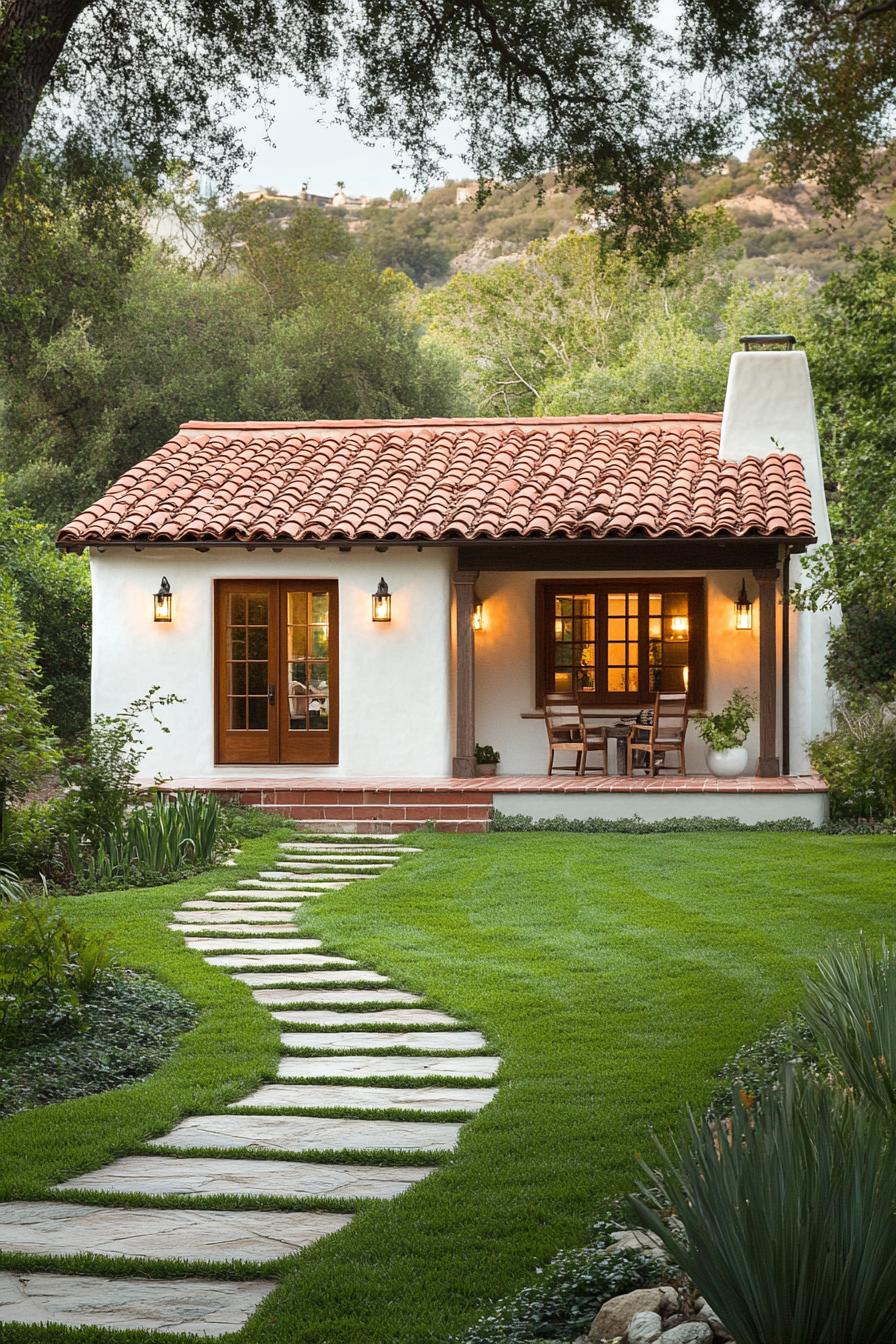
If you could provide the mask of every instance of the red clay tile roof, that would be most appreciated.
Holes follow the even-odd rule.
[[[720,415],[650,415],[531,419],[209,424],[189,421],[169,443],[125,473],[102,498],[60,531],[58,542],[64,546],[110,543],[235,542],[255,544],[366,540],[419,541],[530,538],[813,536],[811,500],[799,457],[785,452],[728,463],[719,456]]]

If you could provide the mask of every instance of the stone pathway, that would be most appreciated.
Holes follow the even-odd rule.
[[[186,945],[251,989],[254,998],[283,1026],[278,1077],[217,1114],[185,1117],[169,1133],[147,1141],[159,1154],[126,1156],[58,1186],[72,1199],[105,1196],[207,1198],[225,1195],[303,1201],[344,1199],[346,1209],[278,1210],[138,1207],[44,1200],[0,1202],[0,1251],[45,1256],[79,1254],[144,1260],[150,1275],[153,1259],[211,1263],[246,1262],[246,1277],[226,1280],[0,1272],[0,1323],[92,1325],[214,1337],[239,1330],[277,1282],[252,1276],[257,1266],[293,1254],[348,1225],[358,1200],[395,1198],[435,1172],[425,1156],[454,1149],[464,1118],[491,1102],[497,1088],[483,1085],[501,1066],[482,1035],[443,1012],[419,1006],[421,996],[393,987],[387,976],[321,949],[321,941],[300,936],[303,904],[354,882],[373,881],[414,850],[385,840],[329,837],[284,843],[275,868],[183,904],[167,927],[185,936]],[[405,1153],[410,1165],[394,1164]]]

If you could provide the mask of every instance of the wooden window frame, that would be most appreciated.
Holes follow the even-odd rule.
[[[648,650],[648,599],[650,593],[686,592],[688,597],[689,627],[689,707],[700,708],[705,707],[707,639],[705,578],[699,577],[678,578],[665,576],[661,578],[622,578],[587,580],[538,579],[535,586],[536,707],[543,708],[545,694],[551,683],[554,643],[552,635],[554,598],[560,594],[593,595],[595,603],[595,692],[579,692],[580,703],[611,709],[618,707],[647,706],[653,703],[654,694],[646,691],[628,692],[609,692],[602,689],[606,684],[606,642],[601,632],[605,629],[607,596],[611,593],[637,592],[639,596],[639,686],[649,685]]]

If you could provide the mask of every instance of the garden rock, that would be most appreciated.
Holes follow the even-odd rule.
[[[732,1338],[723,1323],[709,1305],[704,1302],[699,1311],[699,1316],[709,1324],[716,1339],[720,1341],[728,1341]]]
[[[660,1308],[661,1315],[667,1318],[670,1314],[679,1312],[680,1302],[678,1290],[671,1285],[660,1285],[659,1290],[663,1295],[663,1301]]]
[[[619,1253],[625,1251],[635,1251],[656,1260],[667,1260],[667,1254],[663,1245],[659,1238],[653,1232],[638,1230],[625,1230],[614,1234],[611,1238],[611,1245],[607,1248],[610,1253]]]
[[[704,1321],[688,1321],[662,1333],[662,1344],[712,1344],[713,1338],[713,1332],[709,1324]]]
[[[663,1303],[666,1298],[662,1288],[643,1288],[612,1298],[604,1303],[594,1320],[589,1333],[590,1344],[600,1344],[625,1335],[635,1315],[639,1313],[652,1312],[659,1314]]]
[[[654,1344],[654,1341],[658,1340],[662,1332],[662,1319],[658,1313],[651,1311],[637,1312],[632,1319],[627,1332],[627,1344]]]

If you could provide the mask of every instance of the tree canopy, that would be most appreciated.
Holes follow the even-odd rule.
[[[284,227],[252,207],[208,214],[203,263],[194,267],[150,245],[125,209],[95,217],[83,207],[79,192],[29,160],[0,204],[0,463],[11,499],[57,525],[104,492],[108,484],[136,461],[152,453],[187,419],[395,418],[450,414],[462,408],[454,362],[423,336],[403,301],[411,282],[393,273],[381,273],[339,221],[312,208],[301,211]]]
[[[388,136],[423,177],[440,161],[439,127],[450,118],[462,130],[469,165],[484,183],[539,176],[552,169],[581,190],[599,218],[662,253],[687,238],[687,217],[676,197],[683,164],[709,165],[734,148],[748,124],[767,142],[778,174],[813,176],[833,208],[849,209],[873,174],[884,141],[892,134],[896,79],[896,0],[680,0],[675,33],[659,27],[654,0],[583,0],[576,4],[510,0],[182,0],[0,0],[0,192],[7,186],[27,138],[58,148],[74,137],[93,152],[123,157],[143,181],[155,178],[173,157],[224,176],[241,155],[232,113],[263,100],[274,80],[290,78],[316,93],[335,92],[342,115],[360,137]]]

